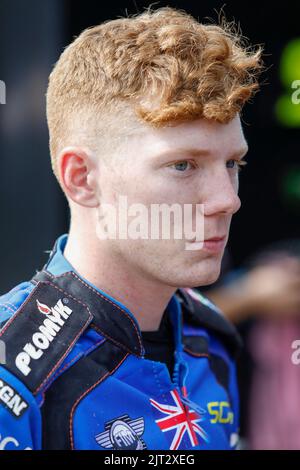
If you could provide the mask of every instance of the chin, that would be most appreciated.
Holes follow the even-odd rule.
[[[210,285],[217,281],[219,277],[219,274],[216,275],[208,277],[195,279],[186,283],[184,287],[191,287],[189,288],[200,287]]]
[[[220,267],[217,268],[209,270],[199,273],[200,272],[194,273],[190,273],[190,275],[175,279],[169,280],[168,284],[178,288],[189,287],[191,288],[205,286],[212,284],[218,280],[220,273]]]
[[[187,282],[186,287],[197,287],[210,285],[217,281],[220,275],[221,269],[221,258],[215,259],[209,258],[211,259],[204,260],[197,265],[192,268],[189,273],[186,280]]]
[[[218,272],[211,275],[211,276],[204,279],[200,280],[200,283],[194,285],[193,287],[201,286],[205,286],[210,285],[216,282],[218,279],[220,275],[220,269]]]

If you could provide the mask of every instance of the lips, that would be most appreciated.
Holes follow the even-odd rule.
[[[226,237],[225,235],[223,236],[217,236],[205,239],[204,242],[217,242],[224,241]]]
[[[205,239],[203,245],[203,250],[204,250],[213,254],[217,254],[221,252],[222,252],[225,247],[226,243],[226,236],[220,236],[216,237],[212,237],[208,239]]]

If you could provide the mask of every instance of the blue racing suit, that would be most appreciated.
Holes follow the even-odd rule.
[[[126,306],[94,286],[76,272],[62,254],[68,237],[64,235],[58,239],[44,268],[29,281],[22,283],[0,298],[0,332],[1,350],[6,352],[0,367],[0,449],[52,449],[133,450],[139,449],[168,450],[233,449],[237,445],[239,409],[235,359],[240,347],[240,339],[235,329],[223,316],[213,304],[193,289],[177,289],[166,309],[172,324],[175,344],[175,363],[172,377],[165,363],[146,359],[141,332],[135,318]]]

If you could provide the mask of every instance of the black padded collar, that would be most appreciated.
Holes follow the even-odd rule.
[[[176,293],[182,305],[184,323],[202,327],[216,334],[225,344],[228,348],[231,354],[235,356],[239,353],[243,345],[242,339],[234,325],[227,320],[224,316],[203,303],[194,299],[183,289],[178,289]]]
[[[49,281],[62,289],[88,306],[94,317],[91,326],[102,335],[126,351],[141,357],[144,352],[142,344],[141,333],[136,319],[116,303],[103,295],[87,283],[74,272],[70,271],[58,276],[53,276],[50,272],[43,270],[35,275],[31,282],[36,284],[40,281]]]

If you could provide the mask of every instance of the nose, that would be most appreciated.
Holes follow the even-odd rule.
[[[232,215],[240,209],[241,205],[241,201],[238,195],[238,177],[232,178],[226,169],[214,174],[207,183],[206,189],[207,187],[206,197],[204,201],[204,214],[207,216],[220,214],[221,215]]]

